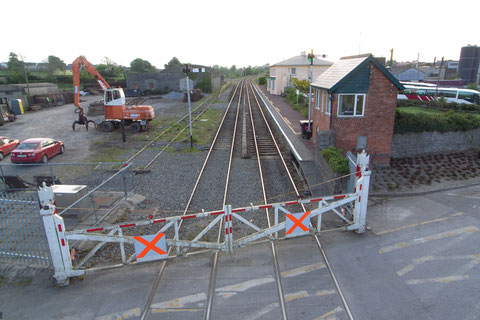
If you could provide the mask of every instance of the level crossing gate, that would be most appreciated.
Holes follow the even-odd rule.
[[[370,175],[368,168],[369,156],[364,152],[357,157],[357,167],[355,188],[353,193],[267,204],[250,206],[242,208],[233,208],[229,205],[224,206],[223,210],[186,215],[132,222],[107,226],[99,226],[88,229],[66,231],[63,218],[56,213],[55,201],[52,189],[45,186],[39,190],[40,210],[46,232],[57,284],[68,285],[69,279],[97,269],[85,267],[86,262],[90,259],[107,243],[117,243],[120,247],[121,265],[177,257],[187,254],[190,249],[216,250],[231,253],[237,248],[266,239],[274,241],[287,239],[293,237],[321,233],[322,216],[328,212],[335,214],[346,223],[344,229],[365,233]],[[179,229],[182,219],[211,219],[210,223],[191,240],[181,239]],[[274,222],[270,227],[261,228],[245,218],[244,213],[267,209],[273,210]],[[93,241],[98,243],[79,261],[72,262],[73,250],[69,245],[69,241]],[[124,235],[125,228],[157,224],[161,227],[157,233],[150,235]],[[223,220],[224,242],[209,242],[200,240]],[[252,231],[246,236],[236,239],[232,221],[234,220],[247,225]],[[300,204],[311,204],[315,208],[305,212],[292,212],[290,208]],[[125,244],[135,245],[135,253],[127,257]],[[176,255],[167,254],[167,247],[175,249]],[[173,237],[167,238],[166,233],[170,231]]]

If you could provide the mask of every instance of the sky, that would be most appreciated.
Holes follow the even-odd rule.
[[[479,0],[435,1],[411,0],[397,1],[354,1],[338,0],[332,1],[278,0],[274,1],[250,0],[233,1],[187,0],[153,1],[147,0],[127,1],[83,0],[79,1],[61,0],[8,0],[1,3],[2,19],[0,54],[0,61],[7,62],[10,51],[20,55],[28,62],[42,62],[50,55],[58,56],[67,64],[72,62],[80,55],[84,55],[91,63],[98,64],[106,57],[119,64],[127,66],[136,58],[143,58],[161,69],[174,55],[183,63],[242,67],[273,64],[313,49],[314,54],[327,54],[327,60],[334,62],[343,56],[371,53],[376,56],[390,58],[390,49],[394,49],[394,61],[414,61],[420,52],[420,61],[433,62],[433,57],[458,60],[461,47],[467,45],[480,45],[478,22],[480,4]]]

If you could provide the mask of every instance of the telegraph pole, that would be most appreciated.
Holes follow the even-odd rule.
[[[187,76],[186,80],[187,84],[186,83],[187,92],[187,96],[189,111],[189,118],[190,136],[190,147],[193,148],[193,137],[192,128],[191,109],[190,89],[189,84],[189,78],[190,68],[188,64],[186,64],[183,70],[184,74],[185,72]]]
[[[440,78],[442,68],[444,61],[444,57],[442,57],[441,63],[439,68],[439,72],[437,80],[436,87],[435,97],[439,96],[438,95],[438,89]]]
[[[393,48],[389,51],[391,52],[390,63],[390,67],[393,68],[393,53],[394,49]]]

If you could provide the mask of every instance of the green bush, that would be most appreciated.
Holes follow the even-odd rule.
[[[299,111],[304,117],[308,117],[308,99],[306,98],[301,94],[298,97],[298,103],[297,105],[297,100],[296,89],[292,87],[285,89],[285,99],[293,108],[295,110]]]
[[[431,132],[435,131],[439,132],[462,131],[470,130],[480,128],[480,117],[477,115],[466,113],[461,113],[450,110],[447,112],[436,114],[415,113],[417,114],[397,110],[396,114],[394,131],[395,133],[404,134],[414,132]]]
[[[266,76],[261,76],[263,77],[259,77],[258,80],[259,85],[266,85]]]
[[[329,164],[330,168],[335,172],[343,174],[348,174],[349,172],[348,158],[343,157],[343,151],[334,147],[329,147],[321,151],[321,153],[324,158]]]

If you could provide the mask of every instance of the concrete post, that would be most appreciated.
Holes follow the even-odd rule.
[[[65,286],[69,284],[69,277],[76,276],[84,274],[84,271],[77,270],[73,270],[72,267],[68,242],[65,235],[65,226],[62,218],[56,214],[56,209],[52,187],[47,187],[44,181],[43,188],[39,188],[38,193],[41,206],[40,213],[44,226],[53,266],[54,268],[54,275],[57,285],[61,286]]]
[[[362,178],[363,182],[362,190],[360,190],[359,195],[361,204],[358,213],[357,211],[358,217],[358,222],[359,226],[357,230],[355,231],[358,233],[364,233],[366,229],[366,219],[368,202],[369,186],[371,171],[365,171]]]

